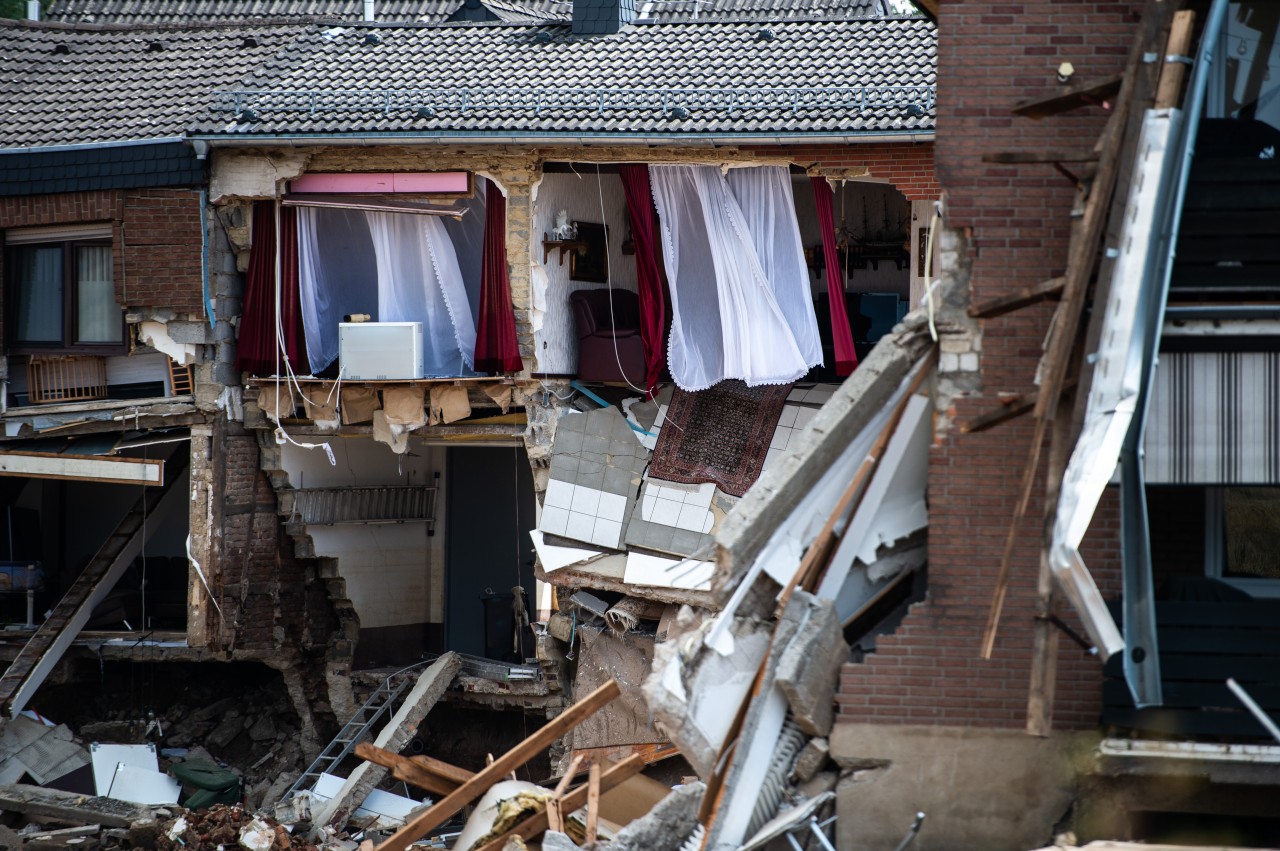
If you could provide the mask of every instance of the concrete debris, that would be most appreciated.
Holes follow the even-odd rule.
[[[580,646],[578,653],[576,687],[583,691],[595,689],[612,678],[617,680],[623,694],[606,709],[585,720],[574,729],[572,742],[575,750],[624,745],[646,744],[666,742],[666,736],[655,728],[640,688],[652,665],[655,647],[654,636],[641,633],[631,633],[621,637],[595,626],[580,626],[577,633]]]
[[[34,820],[51,819],[74,825],[97,824],[115,827],[128,827],[131,823],[151,818],[151,810],[143,806],[99,796],[89,796],[26,785],[6,784],[0,786],[0,811],[20,813]]]
[[[827,764],[830,752],[829,744],[826,738],[816,738],[808,741],[802,748],[791,771],[793,780],[800,783],[809,781]]]
[[[792,607],[803,604],[802,622],[778,662],[776,683],[786,696],[797,725],[809,735],[825,736],[830,733],[834,719],[834,695],[840,668],[849,659],[849,647],[844,641],[841,626],[832,603],[798,590],[792,598]]]
[[[299,838],[291,836],[282,825],[263,815],[255,815],[241,807],[220,804],[203,811],[192,811],[162,824],[154,846],[159,851],[216,851],[239,847],[254,851],[317,851],[316,847]]]
[[[89,764],[90,760],[88,752],[76,742],[70,729],[65,725],[50,726],[20,714],[8,722],[0,735],[0,783],[17,782],[25,774],[42,785]]]
[[[567,835],[558,831],[549,831],[545,833],[541,844],[543,851],[578,851],[581,847],[576,843]]]
[[[698,826],[698,808],[706,786],[700,781],[675,788],[645,816],[630,823],[620,830],[609,847],[613,851],[677,851]]]
[[[816,774],[809,780],[801,783],[796,789],[798,795],[805,798],[815,798],[824,793],[834,791],[839,783],[840,777],[839,773],[834,771],[824,771]]]

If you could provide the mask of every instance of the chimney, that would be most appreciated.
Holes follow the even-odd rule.
[[[40,0],[28,0],[26,5],[27,11],[26,15],[27,19],[34,21],[39,21],[41,12],[40,4]]]
[[[363,20],[367,22],[373,22],[376,20],[375,5],[374,0],[363,0]]]
[[[596,35],[617,33],[626,25],[636,18],[638,0],[573,0],[572,15],[572,30],[575,35]]]

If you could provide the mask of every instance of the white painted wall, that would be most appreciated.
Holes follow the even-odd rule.
[[[555,173],[545,174],[538,187],[531,238],[535,255],[532,262],[541,264],[543,234],[550,236],[558,210],[567,210],[570,220],[599,223],[603,220],[608,229],[612,286],[634,292],[638,289],[634,255],[623,255],[621,248],[629,230],[624,190],[619,176],[615,174],[596,174],[592,166],[579,166],[579,175]],[[580,289],[603,289],[605,284],[570,280],[570,261],[567,253],[561,266],[558,251],[552,250],[543,269],[547,277],[546,310],[541,330],[535,334],[538,372],[573,374],[577,368],[577,333],[568,298],[571,292]]]
[[[442,547],[443,543],[443,489],[437,495],[436,535],[428,536],[425,523],[319,526],[308,527],[317,555],[335,558],[363,628],[439,622],[443,619]],[[405,456],[397,456],[386,446],[368,437],[328,438],[338,464],[331,466],[322,452],[283,445],[282,459],[291,484],[298,488],[417,485],[433,486],[437,470],[443,483],[444,450],[414,440]]]

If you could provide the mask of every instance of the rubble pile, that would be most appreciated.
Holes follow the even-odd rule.
[[[302,837],[292,837],[286,828],[267,816],[255,813],[237,805],[216,805],[202,811],[191,811],[162,823],[156,833],[154,847],[159,851],[218,851],[239,846],[252,851],[316,851],[317,846],[310,844]]]

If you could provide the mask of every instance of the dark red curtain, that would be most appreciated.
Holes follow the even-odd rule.
[[[851,374],[858,364],[845,303],[843,278],[839,263],[834,226],[834,194],[825,176],[815,176],[811,178],[818,218],[823,240],[824,262],[827,281],[836,375],[843,376]]]
[[[524,366],[518,348],[510,289],[505,240],[506,214],[506,199],[492,182],[485,179],[485,204],[486,216],[483,247],[480,302],[474,365],[475,371],[495,373],[519,372]]]
[[[252,221],[252,241],[237,348],[237,370],[268,376],[277,372],[277,352],[275,330],[275,271],[277,238],[274,201],[254,202]],[[285,353],[297,372],[309,373],[299,295],[299,271],[296,209],[285,207],[280,210],[282,229],[285,235],[280,252],[281,286],[281,314]],[[283,358],[278,369],[283,372]]]
[[[620,165],[620,174],[624,188],[632,239],[634,244],[637,269],[641,332],[646,367],[645,385],[650,397],[654,393],[665,362],[665,296],[659,262],[655,208],[653,203],[647,165]]]

